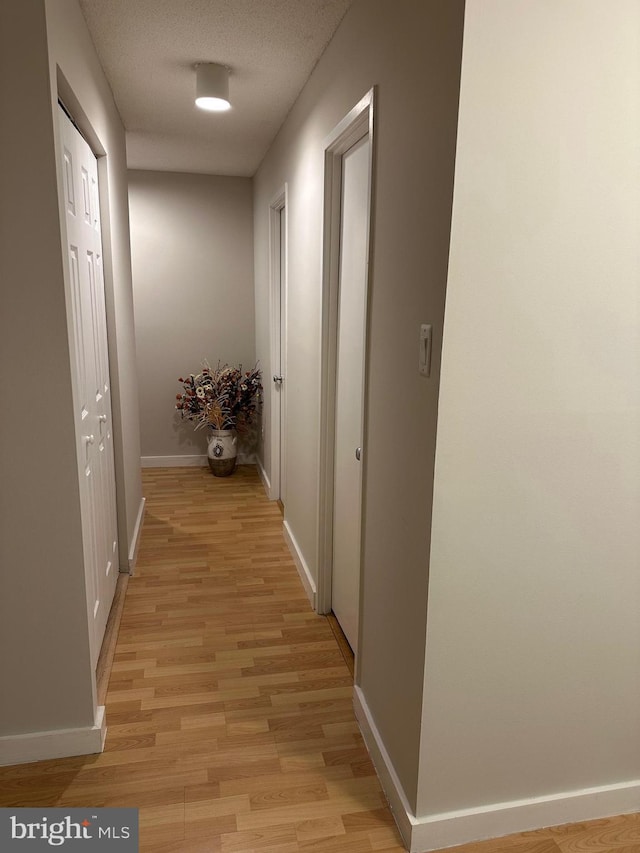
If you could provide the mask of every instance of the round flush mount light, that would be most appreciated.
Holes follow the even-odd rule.
[[[201,109],[209,111],[224,111],[230,109],[229,92],[229,69],[223,65],[212,63],[197,63],[196,68],[196,94],[195,103]]]

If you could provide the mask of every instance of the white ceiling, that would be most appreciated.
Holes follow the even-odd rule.
[[[127,132],[127,156],[129,168],[250,176],[254,174],[296,98],[349,6],[353,0],[79,0],[79,1]],[[198,62],[216,62],[231,67],[230,94],[232,109],[225,113],[205,113],[194,106],[195,78],[194,64]]]

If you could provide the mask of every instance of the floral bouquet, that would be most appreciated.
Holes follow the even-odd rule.
[[[207,427],[217,430],[243,430],[251,425],[256,414],[262,389],[261,372],[257,367],[243,373],[242,366],[232,367],[226,364],[213,369],[205,362],[201,373],[178,379],[183,385],[184,391],[176,396],[176,408],[181,414],[182,418],[196,422],[196,428]]]

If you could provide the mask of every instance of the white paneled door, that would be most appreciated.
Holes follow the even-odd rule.
[[[363,420],[369,206],[370,152],[369,138],[367,134],[342,156],[342,185],[336,390],[332,586],[332,609],[353,651],[357,653],[361,553],[362,469],[360,457],[363,438]]]
[[[70,340],[78,453],[87,600],[93,663],[97,662],[115,590],[118,572],[116,505],[110,389],[97,164],[93,151],[60,107],[59,117],[63,163],[66,232],[69,267],[69,284]]]

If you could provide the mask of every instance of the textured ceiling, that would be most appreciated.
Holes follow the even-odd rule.
[[[129,168],[252,176],[296,98],[349,6],[353,0],[79,0],[81,7],[127,132],[127,156]],[[232,109],[225,113],[205,113],[194,106],[195,62],[216,62],[231,67],[230,94]]]

